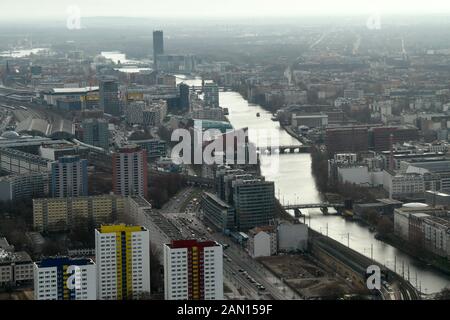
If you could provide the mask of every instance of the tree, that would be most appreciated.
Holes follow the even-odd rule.
[[[394,227],[393,223],[391,219],[385,216],[384,216],[380,219],[379,220],[377,226],[377,231],[381,236],[385,236],[393,232],[394,228]]]
[[[59,242],[57,241],[53,241],[47,240],[44,245],[42,251],[42,255],[47,256],[54,256],[62,254],[65,250],[63,245]]]

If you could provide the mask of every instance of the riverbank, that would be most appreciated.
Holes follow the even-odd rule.
[[[450,276],[450,262],[446,259],[429,252],[427,252],[408,243],[393,234],[384,235],[383,236],[377,235],[377,239],[393,246],[405,253],[413,257],[419,261],[425,266],[430,267],[449,276]]]

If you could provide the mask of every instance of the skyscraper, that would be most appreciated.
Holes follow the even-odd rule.
[[[87,119],[82,122],[83,130],[83,142],[84,142],[90,145],[100,147],[106,150],[110,149],[109,148],[109,137],[108,122],[103,119]]]
[[[121,112],[120,107],[120,103],[118,95],[118,84],[117,80],[113,79],[106,79],[106,78],[99,81],[100,86],[99,90],[100,98],[100,108],[106,113],[115,116],[120,116]]]
[[[223,249],[221,245],[212,241],[199,242],[196,240],[178,240],[164,245],[164,273],[165,295],[165,300],[223,300]]]
[[[96,289],[97,285],[96,276],[96,264],[90,259],[72,259],[65,257],[58,257],[54,258],[48,258],[34,264],[34,300],[95,300],[97,294]]]
[[[52,197],[71,197],[88,196],[88,183],[87,160],[78,158],[80,156],[64,156],[59,158],[59,160],[51,163],[50,166],[51,175],[50,186],[50,193]]]
[[[149,231],[143,227],[139,226],[127,226],[122,224],[105,226],[95,230],[95,243],[97,270],[97,279],[98,299],[103,300],[114,300],[135,299],[144,293],[150,293],[150,260],[149,237]]]
[[[153,49],[154,69],[158,71],[158,62],[157,64],[158,59],[158,55],[160,55],[164,54],[164,46],[163,31],[154,31],[153,34]]]
[[[124,196],[135,195],[139,195],[146,198],[147,196],[148,181],[147,176],[148,172],[147,161],[147,151],[136,145],[131,145],[120,148],[118,152],[114,153],[112,157],[113,183],[113,190],[115,194]]]

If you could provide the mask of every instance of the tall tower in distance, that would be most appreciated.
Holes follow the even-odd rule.
[[[118,83],[116,79],[110,78],[103,78],[105,79],[100,79],[99,83],[100,107],[104,112],[109,114],[113,116],[120,116],[120,103],[118,95],[119,90],[118,87]]]
[[[158,70],[157,60],[158,56],[164,54],[164,46],[163,31],[159,30],[155,31],[153,31],[153,52],[154,70]]]

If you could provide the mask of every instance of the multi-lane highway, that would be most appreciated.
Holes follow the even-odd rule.
[[[198,201],[193,201],[196,196],[198,199],[198,189],[190,187],[183,190],[179,193],[167,204],[163,208],[161,212],[173,222],[180,230],[184,237],[188,238],[205,239],[211,239],[225,245],[223,262],[224,266],[224,276],[228,283],[241,290],[248,299],[275,299],[280,300],[293,299],[299,299],[299,296],[268,271],[263,265],[249,256],[242,247],[233,241],[228,237],[220,233],[212,233],[208,232],[208,227],[198,218],[197,205]],[[186,208],[186,202],[189,208],[188,213],[182,212],[182,208]]]

